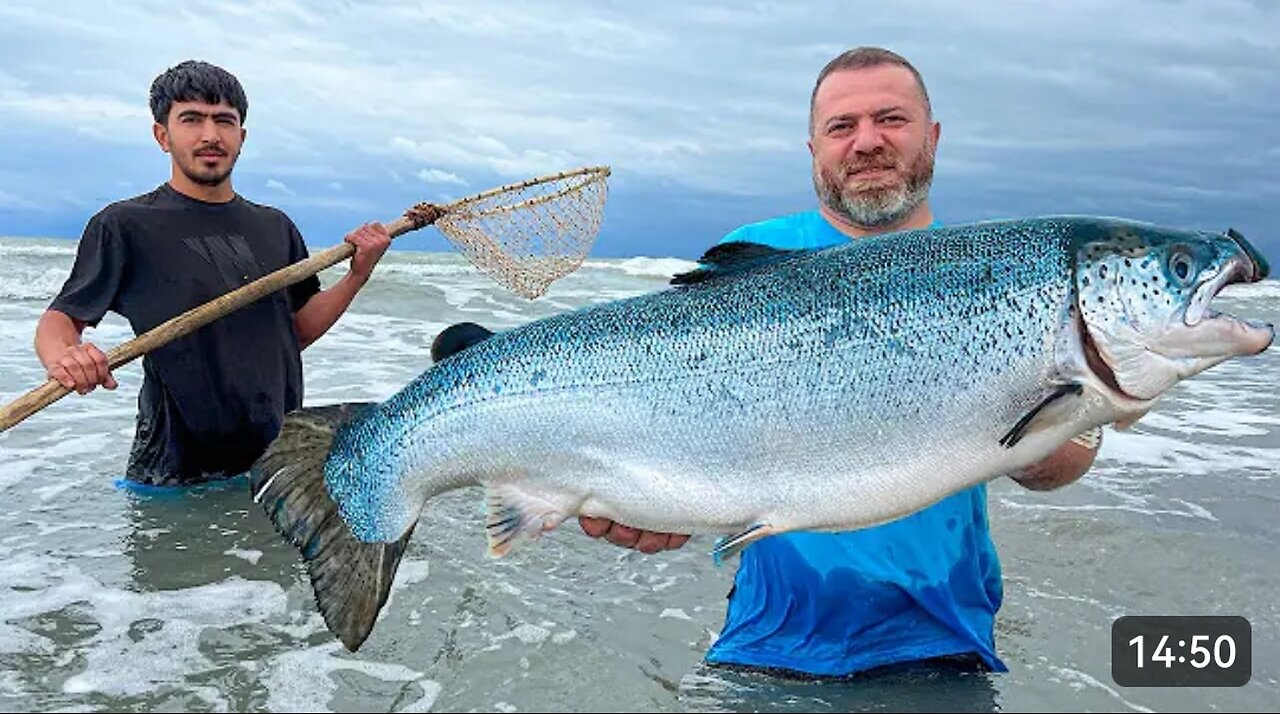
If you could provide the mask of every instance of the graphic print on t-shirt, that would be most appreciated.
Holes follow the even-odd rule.
[[[226,290],[232,290],[259,278],[262,272],[244,237],[238,234],[189,237],[185,239],[186,245],[201,256],[214,267],[225,284]]]

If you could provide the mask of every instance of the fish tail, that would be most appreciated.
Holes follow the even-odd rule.
[[[287,415],[279,435],[250,470],[250,487],[254,502],[260,504],[279,532],[299,549],[307,565],[317,605],[328,627],[352,653],[357,650],[368,637],[390,593],[394,576],[413,531],[413,525],[394,542],[365,542],[356,538],[343,520],[325,484],[324,469],[337,429],[374,405],[367,403],[349,403],[298,410]]]

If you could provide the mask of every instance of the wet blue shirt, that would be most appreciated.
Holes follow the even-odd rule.
[[[863,530],[838,533],[790,533],[763,538],[742,551],[722,630],[706,657],[708,662],[780,668],[816,675],[843,675],[885,664],[956,654],[977,654],[992,671],[1008,671],[994,649],[994,619],[1002,600],[1001,570],[988,527],[985,485],[979,485],[902,519]],[[783,249],[821,248],[849,241],[814,210],[744,226],[727,235],[722,241],[752,241]]]

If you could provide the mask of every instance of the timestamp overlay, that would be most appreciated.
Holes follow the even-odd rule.
[[[1124,616],[1113,622],[1111,643],[1112,677],[1116,684],[1127,687],[1240,687],[1248,683],[1252,676],[1252,626],[1246,618],[1239,616]]]

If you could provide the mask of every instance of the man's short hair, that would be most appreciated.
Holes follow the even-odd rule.
[[[927,90],[923,78],[916,68],[901,55],[880,47],[857,47],[844,52],[834,58],[820,71],[811,93],[810,112],[810,132],[813,132],[814,110],[818,89],[827,76],[836,71],[862,69],[887,65],[895,65],[903,67],[910,71],[915,79],[924,103],[927,117],[932,117],[931,106]]]
[[[217,104],[224,101],[238,110],[242,124],[247,116],[247,98],[241,84],[235,76],[220,67],[201,61],[187,60],[165,71],[154,80],[150,89],[150,107],[156,123],[165,124],[173,104],[182,101],[201,101],[211,104]]]

